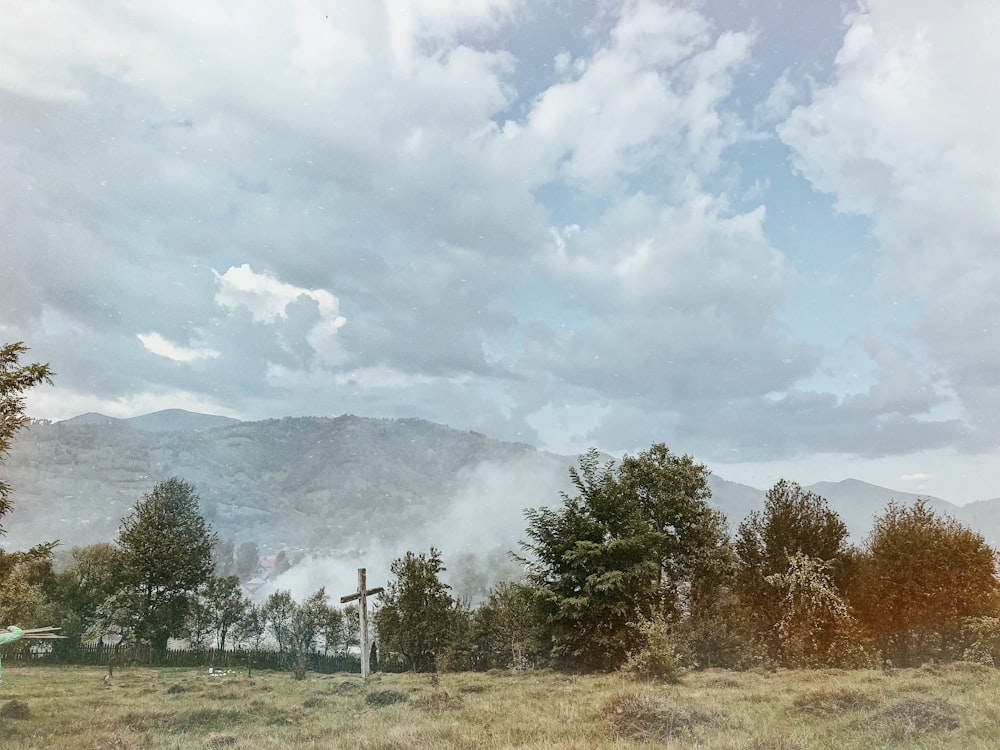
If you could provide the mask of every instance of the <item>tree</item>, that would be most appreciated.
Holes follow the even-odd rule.
[[[817,494],[803,490],[798,484],[782,479],[768,491],[763,511],[751,513],[740,525],[734,543],[736,559],[736,589],[754,628],[775,656],[779,648],[777,624],[784,615],[782,603],[787,593],[782,587],[773,585],[772,577],[786,574],[794,556],[801,555],[821,563],[825,575],[832,574],[834,581],[842,580],[846,573],[848,530],[836,512],[828,508],[826,500]]]
[[[25,410],[24,392],[42,383],[51,383],[51,374],[49,365],[36,363],[24,365],[19,364],[20,357],[29,350],[21,342],[0,346],[0,464],[9,453],[14,435],[27,424],[28,420]],[[11,511],[10,495],[13,487],[0,479],[0,520]],[[6,533],[4,527],[0,523],[0,537]]]
[[[318,639],[331,620],[330,609],[324,587],[320,588],[301,604],[296,604],[288,590],[277,591],[270,595],[263,608],[262,613],[278,645],[279,654],[285,655],[292,666],[296,679],[303,679],[306,674],[308,656],[316,651]]]
[[[116,562],[123,590],[135,608],[133,636],[149,643],[158,651],[165,651],[169,637],[181,631],[190,601],[213,574],[212,549],[217,538],[198,509],[199,500],[192,485],[176,477],[157,484],[122,521],[117,541]]]
[[[861,643],[859,628],[846,603],[827,572],[828,564],[799,552],[790,556],[785,571],[768,576],[767,581],[780,595],[780,617],[775,627],[779,640],[779,659],[786,666],[797,668],[828,666],[864,666],[868,660]]]
[[[44,590],[46,581],[51,577],[51,556],[57,542],[38,544],[26,552],[7,553],[0,549],[0,610],[10,622],[26,622],[41,616],[47,603]],[[10,450],[14,436],[30,421],[25,412],[24,392],[44,382],[51,383],[51,373],[48,364],[20,364],[20,357],[29,350],[21,342],[0,346],[0,466],[4,462]],[[7,533],[1,521],[12,509],[11,494],[13,488],[0,478],[0,539]]]
[[[262,608],[261,612],[265,622],[276,642],[279,655],[288,654],[292,644],[292,617],[296,606],[289,590],[280,590],[272,593],[268,598]]]
[[[526,587],[517,583],[501,582],[491,589],[487,599],[474,613],[472,625],[473,630],[472,637],[475,651],[474,664],[477,669],[504,668],[523,669],[532,665],[537,659],[540,649],[541,634],[540,620],[530,593]]]
[[[661,443],[634,457],[626,456],[616,471],[613,461],[603,464],[595,449],[580,457],[580,468],[569,471],[577,496],[562,495],[563,507],[526,510],[529,542],[523,542],[529,585],[547,625],[551,659],[560,665],[586,669],[615,669],[641,644],[640,621],[652,621],[658,614],[676,620],[686,616],[723,583],[730,564],[724,517],[709,507],[708,470],[688,456],[675,456]]]
[[[379,636],[383,657],[390,651],[402,654],[413,671],[423,672],[436,670],[438,657],[445,653],[450,644],[450,635],[455,621],[457,604],[450,593],[450,587],[438,578],[446,569],[442,561],[440,551],[432,547],[429,555],[407,552],[404,557],[394,561],[389,569],[396,578],[388,583],[374,620]]]
[[[198,598],[210,631],[214,635],[215,647],[220,650],[225,650],[227,639],[233,627],[245,617],[250,601],[243,595],[238,576],[232,575],[223,577],[212,576],[200,590]]]
[[[938,515],[922,499],[908,507],[892,502],[877,519],[865,544],[856,585],[851,590],[851,599],[863,624],[868,628],[884,656],[898,665],[918,664],[927,659],[950,659],[961,655],[963,621],[967,618],[995,615],[998,593],[996,554],[980,535],[949,516]]]
[[[67,648],[69,644],[78,644],[97,621],[101,604],[119,588],[114,547],[107,542],[73,548],[70,552],[69,563],[55,574],[50,592],[50,597],[54,606],[53,619],[58,622],[67,640],[60,643],[58,647]]]

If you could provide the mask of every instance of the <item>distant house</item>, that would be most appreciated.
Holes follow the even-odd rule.
[[[273,571],[276,563],[277,555],[274,554],[265,556],[259,559],[256,573],[257,577],[265,579],[269,577]]]

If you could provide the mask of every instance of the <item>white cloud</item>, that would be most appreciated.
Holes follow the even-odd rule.
[[[190,362],[202,359],[210,359],[219,357],[218,351],[205,347],[185,347],[172,343],[156,332],[136,335],[146,349],[152,353],[177,362]]]
[[[1000,397],[995,387],[995,373],[1000,370],[1000,351],[994,343],[1000,325],[1000,297],[985,290],[1000,288],[1000,212],[1000,141],[996,138],[1000,91],[994,81],[1000,55],[991,30],[1000,22],[1000,7],[988,0],[966,3],[961,10],[937,3],[878,0],[854,15],[837,58],[834,81],[815,90],[810,104],[796,108],[778,131],[794,150],[796,165],[816,187],[834,196],[839,209],[868,216],[885,256],[877,286],[892,300],[910,300],[919,312],[903,333],[916,335],[925,349],[925,359],[942,369],[975,429],[968,433],[968,448],[975,450],[991,445],[1000,423]]]
[[[346,321],[339,313],[339,301],[326,290],[318,289],[310,290],[282,282],[268,275],[254,272],[248,263],[238,267],[232,266],[223,274],[215,273],[218,286],[216,301],[220,306],[231,308],[244,307],[250,310],[255,321],[262,322],[273,322],[276,318],[287,319],[287,309],[290,304],[301,297],[310,298],[318,304],[320,313],[327,325],[335,329],[344,325]]]

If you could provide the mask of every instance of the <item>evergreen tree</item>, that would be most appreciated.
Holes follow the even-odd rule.
[[[383,651],[383,660],[387,652],[396,652],[403,655],[412,670],[420,672],[436,670],[438,660],[452,645],[452,636],[457,615],[457,603],[451,595],[449,586],[440,580],[440,574],[446,570],[439,550],[431,547],[429,555],[407,552],[404,557],[393,561],[391,571],[395,578],[389,582],[382,596],[379,609],[374,619]]]
[[[636,457],[626,456],[617,471],[612,461],[603,465],[595,449],[580,457],[580,469],[570,468],[570,477],[578,492],[574,497],[564,494],[562,507],[527,510],[529,525],[522,546],[527,553],[528,581],[546,625],[551,657],[560,666],[582,669],[615,669],[641,641],[638,623],[659,617],[681,619],[724,582],[730,562],[724,518],[708,506],[707,469],[687,456],[679,457],[658,443]]]
[[[51,383],[51,372],[48,364],[21,364],[19,358],[29,350],[21,342],[0,346],[0,466],[4,462],[10,450],[14,436],[30,421],[25,410],[24,392],[42,383]],[[9,553],[0,550],[0,596],[9,618],[14,618],[16,611],[22,611],[21,618],[32,616],[45,598],[38,584],[38,563],[46,564],[58,542],[38,544],[28,551]],[[0,539],[6,532],[1,520],[12,510],[11,495],[13,488],[0,477]]]

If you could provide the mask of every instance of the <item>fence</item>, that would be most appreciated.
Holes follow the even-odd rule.
[[[158,652],[146,644],[115,645],[97,644],[69,645],[66,641],[42,645],[22,643],[9,645],[2,658],[6,664],[63,664],[67,665],[116,666],[206,667],[237,670],[245,669],[291,671],[293,666],[290,654],[264,649],[169,649],[165,652]],[[307,671],[327,674],[340,672],[361,673],[360,656],[348,654],[327,655],[315,653],[307,656]],[[386,659],[379,658],[378,670],[386,672],[403,672],[408,668],[403,660],[388,654]]]

